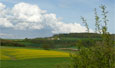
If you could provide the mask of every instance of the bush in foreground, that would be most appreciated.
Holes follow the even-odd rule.
[[[96,27],[96,32],[100,33],[102,36],[102,41],[98,41],[98,42],[91,44],[93,45],[87,48],[85,47],[80,48],[80,51],[76,53],[71,55],[72,59],[72,63],[70,68],[115,68],[115,47],[113,43],[114,42],[111,37],[109,33],[108,31],[107,33],[107,21],[108,23],[107,15],[105,15],[109,12],[105,11],[106,7],[103,5],[100,6],[100,7],[102,10],[102,14],[103,18],[102,18],[104,23],[103,23],[104,25],[100,27],[100,19],[98,15],[97,16],[96,8],[95,11],[95,15],[96,25],[95,23]],[[84,24],[85,23],[88,33],[89,31],[88,25],[86,21],[82,16],[82,20]],[[80,45],[84,46],[82,41],[80,41],[79,45]],[[92,41],[91,39],[90,41]],[[64,68],[66,68],[65,66]]]
[[[103,22],[104,26],[100,27],[100,22],[99,18],[100,19],[98,15],[97,14],[96,10],[95,8],[95,13],[96,17],[95,15],[96,25],[96,32],[99,32],[102,36],[102,41],[99,41],[94,44],[91,45],[95,45],[88,48],[81,48],[79,52],[77,54],[73,54],[72,57],[73,61],[72,65],[73,67],[71,68],[115,68],[115,61],[114,63],[115,57],[115,48],[113,42],[114,42],[111,37],[109,33],[108,31],[107,33],[107,21],[108,23],[107,15],[105,15],[109,12],[105,11],[106,7],[103,5],[100,6],[100,7],[102,10],[103,19],[102,17],[104,24]],[[86,20],[83,18],[82,18],[84,23],[85,20],[85,24],[87,24]],[[88,26],[89,25],[85,26],[88,27]]]
[[[98,45],[88,48],[84,48],[79,51],[80,52],[74,55],[72,55],[73,65],[72,63],[73,68],[114,68],[115,66],[115,62],[114,64],[115,56],[114,58],[115,54],[115,48],[114,47],[105,45],[103,46],[99,44]]]

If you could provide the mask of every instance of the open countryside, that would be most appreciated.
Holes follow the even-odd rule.
[[[115,42],[114,19],[114,15],[115,1],[113,0],[0,0],[0,68],[115,68]]]

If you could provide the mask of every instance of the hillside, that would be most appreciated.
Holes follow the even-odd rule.
[[[78,46],[76,45],[81,39],[83,42],[85,47],[86,46],[88,45],[86,44],[91,44],[96,42],[97,41],[101,41],[101,35],[100,34],[92,33],[71,33],[69,34],[57,34],[51,37],[40,38],[36,38],[32,39],[26,38],[21,40],[17,40],[16,38],[16,40],[2,39],[1,40],[1,46],[11,46],[26,47],[37,47],[47,49],[64,48],[69,48],[73,47],[71,48]],[[111,34],[111,39],[112,37],[114,41],[115,38],[115,34]],[[90,38],[92,40],[93,41],[89,43]]]

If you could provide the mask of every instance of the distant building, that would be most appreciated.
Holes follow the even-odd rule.
[[[60,38],[57,38],[52,37],[48,38],[48,40],[60,40]]]

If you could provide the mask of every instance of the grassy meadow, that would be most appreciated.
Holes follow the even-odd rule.
[[[31,48],[15,47],[9,47],[1,46],[0,49],[0,56],[1,68],[39,68],[37,67],[42,68],[56,68],[58,64],[63,63],[71,60],[67,59],[69,58],[69,53],[59,51],[47,50],[43,50],[35,48]]]
[[[62,63],[66,63],[69,62],[70,64],[70,59],[66,57],[58,57],[56,58],[39,58],[33,59],[35,58],[31,59],[17,60],[1,60],[1,68],[57,68],[57,64],[58,65]]]

